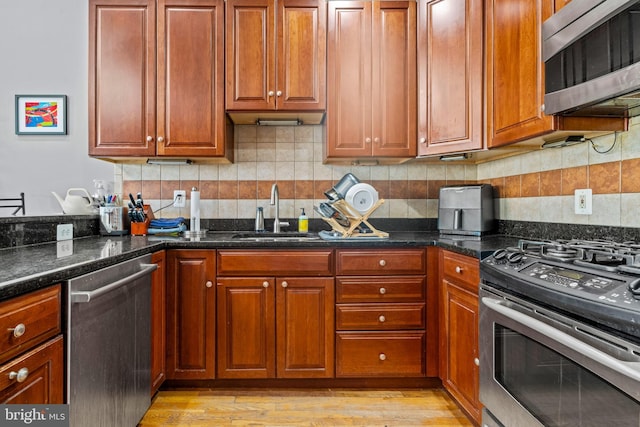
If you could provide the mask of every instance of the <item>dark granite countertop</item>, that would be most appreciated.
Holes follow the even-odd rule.
[[[65,241],[25,246],[0,250],[0,301],[9,298],[106,267],[125,260],[163,249],[267,248],[272,249],[297,248],[341,248],[346,247],[377,248],[399,248],[437,245],[467,255],[479,258],[483,258],[498,248],[514,244],[515,238],[495,235],[481,238],[467,237],[442,237],[436,232],[418,232],[400,231],[391,233],[388,239],[365,240],[347,239],[343,241],[325,240],[287,241],[247,241],[234,238],[234,232],[212,232],[201,238],[167,237],[152,236],[144,237],[133,236],[113,237],[92,236]]]

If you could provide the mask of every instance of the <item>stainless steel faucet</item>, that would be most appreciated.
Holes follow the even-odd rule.
[[[271,194],[270,205],[275,205],[275,213],[273,231],[275,233],[279,233],[281,230],[281,226],[289,226],[289,222],[285,221],[280,221],[279,212],[279,192],[278,187],[276,183],[273,183],[271,190]]]

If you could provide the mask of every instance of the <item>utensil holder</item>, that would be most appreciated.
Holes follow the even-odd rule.
[[[148,230],[151,219],[154,219],[153,211],[151,209],[150,205],[143,205],[143,211],[145,215],[145,220],[142,222],[131,222],[131,235],[136,236],[145,236],[148,234]]]

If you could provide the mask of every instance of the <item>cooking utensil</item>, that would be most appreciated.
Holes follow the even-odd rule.
[[[347,173],[342,177],[338,183],[334,185],[331,189],[326,191],[324,194],[331,200],[336,201],[334,200],[344,199],[347,192],[351,187],[361,182],[352,173]]]

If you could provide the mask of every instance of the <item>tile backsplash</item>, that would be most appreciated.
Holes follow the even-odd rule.
[[[392,218],[436,218],[438,191],[443,184],[475,183],[477,167],[473,165],[430,165],[415,163],[386,166],[349,166],[327,165],[322,163],[323,126],[274,127],[237,125],[235,131],[236,158],[234,164],[209,164],[180,166],[164,165],[115,164],[115,190],[124,194],[141,192],[154,211],[172,203],[173,191],[177,189],[187,190],[187,198],[192,187],[197,187],[201,193],[201,218],[254,218],[257,206],[264,206],[266,218],[273,218],[273,209],[269,204],[272,183],[278,183],[280,198],[280,217],[296,219],[303,207],[310,218],[318,218],[312,206],[326,199],[324,191],[329,190],[346,172],[351,172],[362,181],[373,185],[385,202],[373,213],[371,217]],[[189,216],[189,203],[187,207],[180,209],[169,207],[157,212],[156,217]]]
[[[628,132],[604,136],[569,147],[542,150],[475,165],[428,164],[415,162],[389,166],[349,166],[327,165],[322,163],[323,126],[271,127],[237,125],[235,129],[236,162],[229,165],[162,165],[116,164],[114,172],[115,190],[124,194],[141,192],[154,211],[171,204],[175,189],[189,190],[196,186],[201,192],[201,218],[221,219],[254,218],[257,206],[264,206],[266,218],[273,218],[273,210],[269,203],[271,184],[278,183],[280,195],[280,214],[282,218],[296,218],[303,207],[310,218],[318,218],[312,206],[325,199],[324,192],[348,172],[373,185],[386,202],[371,216],[385,218],[436,218],[440,185],[485,182],[494,185],[496,200],[496,216],[502,220],[640,227],[640,119],[633,119]],[[593,215],[577,215],[573,213],[574,189],[590,187],[593,191]],[[155,214],[162,217],[189,216],[189,201],[183,209],[168,207]]]

